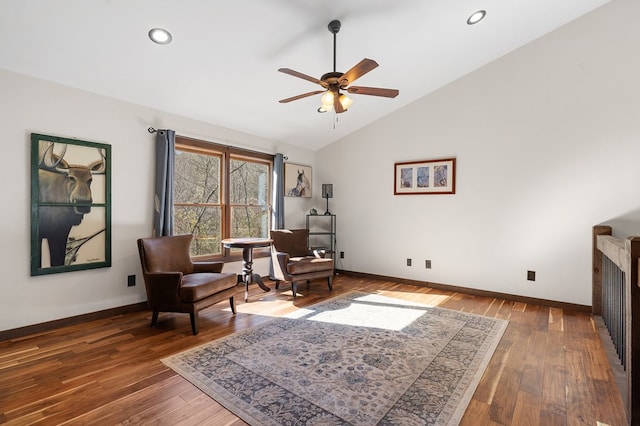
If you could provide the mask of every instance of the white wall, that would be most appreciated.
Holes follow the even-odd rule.
[[[0,211],[0,227],[3,247],[0,263],[4,278],[0,282],[0,331],[140,302],[146,300],[135,240],[150,235],[152,226],[153,150],[154,135],[147,133],[147,127],[175,129],[181,135],[225,143],[269,153],[285,152],[292,161],[313,165],[315,153],[260,138],[80,91],[48,82],[0,70],[0,126],[3,138],[1,143],[5,159],[0,177],[3,183],[0,194],[6,205]],[[112,145],[112,268],[30,277],[30,132],[88,140]],[[256,259],[255,270],[264,275],[269,274],[266,259]],[[126,277],[136,273],[138,284],[134,287],[126,287]],[[237,272],[241,270],[240,261],[226,266],[225,271]],[[289,209],[290,200],[286,199],[285,210]]]
[[[605,222],[617,224],[623,237],[631,234],[640,235],[640,166],[640,29],[635,19],[640,13],[640,1],[614,0],[609,4],[451,84],[389,116],[317,152],[316,169],[334,183],[333,211],[337,214],[338,250],[346,253],[339,265],[342,269],[460,286],[587,305],[591,305],[591,226]],[[444,158],[457,157],[457,194],[393,196],[394,162]],[[526,280],[527,269],[537,271],[535,283]],[[424,269],[424,259],[432,259],[432,270]],[[406,258],[412,258],[414,267],[406,267]]]

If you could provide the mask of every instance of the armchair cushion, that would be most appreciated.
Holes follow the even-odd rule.
[[[213,280],[210,273],[194,273],[183,276],[179,292],[180,299],[185,303],[192,303],[206,298],[229,288],[237,286],[237,279],[235,274],[222,274],[219,279]]]
[[[312,272],[331,270],[333,269],[333,260],[330,258],[302,257],[294,257],[289,259],[287,266],[289,274],[294,275],[304,274]]]

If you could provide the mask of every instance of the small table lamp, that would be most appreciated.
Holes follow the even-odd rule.
[[[325,215],[331,215],[331,214],[328,209],[328,199],[333,197],[333,189],[332,184],[322,184],[322,197],[327,199],[327,208],[324,214]]]

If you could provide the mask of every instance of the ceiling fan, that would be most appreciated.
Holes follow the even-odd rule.
[[[318,108],[318,112],[326,112],[333,109],[337,113],[343,113],[348,109],[352,101],[348,96],[340,92],[340,90],[345,90],[349,93],[354,94],[367,95],[394,98],[400,93],[397,89],[392,89],[357,86],[349,86],[357,79],[372,70],[378,67],[378,63],[371,59],[365,58],[345,73],[336,71],[336,35],[339,31],[341,27],[341,21],[334,20],[329,23],[328,28],[333,35],[334,40],[333,59],[333,72],[326,73],[319,79],[310,76],[287,68],[281,68],[277,71],[318,84],[324,88],[324,90],[318,90],[283,99],[278,102],[282,103],[286,103],[318,94],[323,93],[321,106]]]

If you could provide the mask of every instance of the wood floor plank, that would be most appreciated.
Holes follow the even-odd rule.
[[[544,360],[545,365],[549,365],[564,366],[566,361],[565,358],[565,351],[564,347],[565,341],[565,332],[550,330],[547,334],[545,355]]]
[[[540,369],[543,367],[546,350],[547,331],[531,331],[527,339],[528,350],[525,361],[525,365],[531,366]]]
[[[619,391],[616,393],[615,384],[609,381],[594,379],[589,379],[590,394],[592,402],[596,421],[609,425],[624,425],[628,424],[626,418],[626,412],[622,407],[622,402]]]
[[[581,379],[573,377],[567,377],[567,418],[569,424],[573,424],[588,425],[587,421],[594,418],[593,403],[590,397],[588,379],[585,377]]]
[[[549,364],[544,367],[542,402],[546,411],[552,412],[566,416],[566,389],[567,385],[566,378],[566,373],[564,365],[561,366],[553,364]]]
[[[533,395],[540,396],[542,395],[543,385],[543,368],[536,366],[525,364],[523,371],[521,384],[520,389],[523,391]]]
[[[506,360],[509,354],[509,345],[501,342],[496,349],[491,361],[487,367],[479,384],[478,385],[474,394],[474,399],[489,406],[492,404],[494,397],[502,376],[503,371],[506,365]]]
[[[94,395],[83,396],[77,403],[91,404],[94,408],[86,413],[69,411],[73,414],[73,420],[78,424],[116,424],[126,421],[132,424],[144,424],[136,420],[142,417],[147,417],[143,414],[153,407],[160,413],[173,403],[181,401],[179,394],[190,385],[178,376],[174,375],[163,380],[152,384],[137,391],[123,395],[119,398],[97,404]],[[59,416],[51,416],[47,419],[52,422],[60,421]],[[156,419],[162,419],[160,414]]]
[[[566,416],[544,410],[542,410],[540,414],[540,418],[539,423],[540,425],[549,426],[568,426],[567,418]]]
[[[459,426],[478,426],[478,419],[488,419],[482,424],[485,426],[495,426],[501,424],[488,420],[489,416],[490,405],[485,403],[480,402],[474,399],[472,399],[469,404],[467,409],[463,417],[460,422]]]
[[[564,332],[564,317],[562,308],[551,307],[549,308],[548,325],[548,329],[558,332]]]
[[[308,290],[301,285],[299,296],[293,301],[290,286],[264,293],[256,286],[251,286],[248,303],[243,300],[244,288],[238,288],[237,315],[231,315],[228,303],[220,303],[200,313],[200,333],[193,337],[188,314],[161,313],[157,327],[150,328],[151,312],[134,312],[0,342],[0,423],[12,425],[39,424],[91,424],[224,425],[237,426],[245,423],[162,363],[162,358],[270,320],[311,304],[352,291],[365,291],[422,303],[509,320],[509,324],[482,378],[462,420],[461,425],[595,425],[599,422],[614,426],[626,424],[622,402],[594,323],[588,314],[536,305],[369,278],[353,277],[342,274],[335,277],[333,292],[327,289],[326,283],[313,282]]]
[[[520,426],[538,426],[539,424],[541,407],[540,400],[540,396],[534,395],[524,391],[520,391],[517,395],[516,403],[511,423]]]
[[[518,370],[513,369],[506,366],[503,371],[496,390],[490,409],[490,419],[500,424],[509,424],[513,416],[517,400],[517,395],[519,390],[522,377],[522,372]]]

